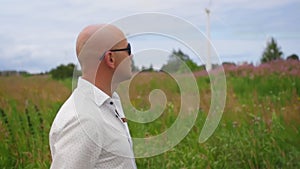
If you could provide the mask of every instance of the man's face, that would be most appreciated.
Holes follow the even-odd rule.
[[[132,69],[131,71],[132,66],[131,65],[132,63],[131,58],[132,60],[132,55],[129,55],[129,54],[128,50],[125,50],[121,51],[113,52],[114,57],[115,57],[117,67],[113,76],[114,80],[116,80],[119,82],[121,82],[130,79],[132,75]],[[115,49],[125,49],[128,47],[128,43],[127,40],[123,40],[114,47],[113,46],[112,51]]]

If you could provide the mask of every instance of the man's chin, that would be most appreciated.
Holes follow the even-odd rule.
[[[132,76],[133,73],[131,72],[127,74],[123,74],[122,76],[118,78],[119,83],[123,82],[124,81],[130,80]]]
[[[124,81],[129,80],[130,80],[133,74],[134,73],[130,72],[127,77],[126,77]]]

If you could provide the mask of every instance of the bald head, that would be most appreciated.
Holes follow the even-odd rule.
[[[76,44],[76,51],[78,59],[82,69],[82,73],[91,72],[95,72],[97,69],[99,65],[99,59],[104,52],[111,49],[112,48],[117,45],[121,41],[126,39],[125,35],[123,33],[120,29],[115,26],[107,24],[100,24],[98,25],[90,25],[83,29],[78,36]]]
[[[84,45],[89,38],[99,29],[104,25],[90,25],[88,26],[82,30],[78,36],[76,44],[76,53],[78,57],[79,55],[81,50]]]

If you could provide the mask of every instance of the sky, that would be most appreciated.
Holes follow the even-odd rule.
[[[232,62],[239,63],[246,62],[258,64],[268,39],[274,37],[286,57],[292,54],[300,55],[300,0],[270,0],[266,1],[256,0],[151,0],[144,1],[138,0],[49,0],[29,0],[25,1],[17,0],[0,0],[0,70],[23,70],[33,73],[46,72],[60,64],[77,63],[75,48],[76,39],[79,32],[87,25],[101,23],[113,23],[120,20],[124,20],[133,15],[141,15],[145,13],[154,13],[170,16],[170,22],[166,22],[159,17],[154,21],[149,22],[142,18],[133,24],[128,23],[124,33],[129,36],[128,39],[133,47],[134,59],[135,64],[140,67],[153,65],[157,69],[167,62],[168,57],[173,49],[181,49],[199,64],[205,63],[193,51],[186,43],[168,35],[168,31],[177,30],[187,37],[195,37],[191,41],[204,47],[206,36],[207,16],[204,8],[210,9],[210,28],[212,49],[222,62]],[[165,34],[142,34],[138,36],[130,36],[134,27],[157,27],[166,28]],[[199,32],[195,33],[184,30],[185,26],[194,26]],[[179,27],[171,21],[176,18],[184,23]]]

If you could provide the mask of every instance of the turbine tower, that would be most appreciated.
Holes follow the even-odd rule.
[[[211,43],[210,28],[210,10],[209,8],[211,4],[211,0],[209,2],[209,7],[204,9],[206,10],[205,11],[207,15],[207,22],[206,26],[207,36],[207,49],[206,64],[206,68],[207,72],[211,70],[212,69],[211,58],[211,45],[210,41]]]

